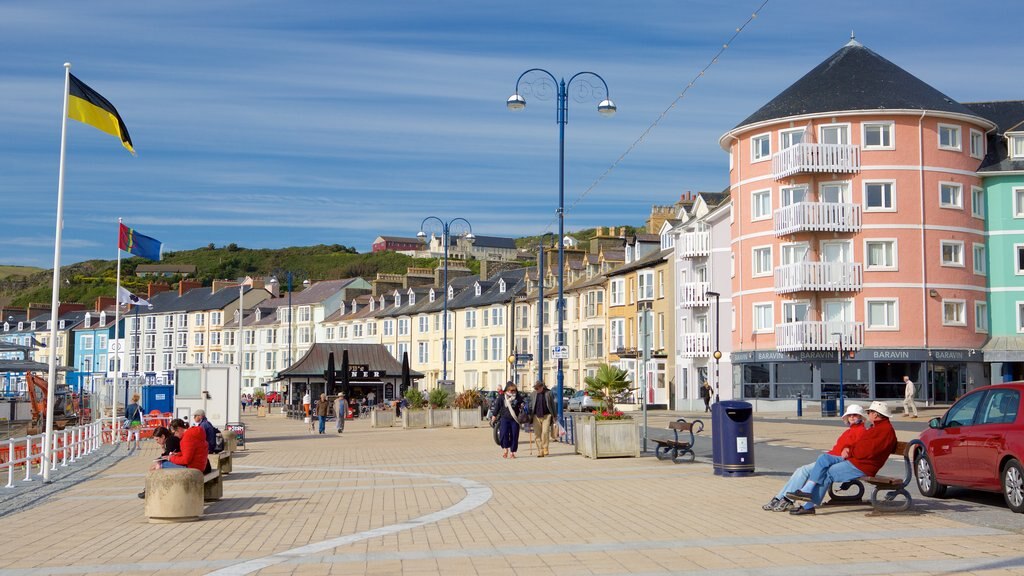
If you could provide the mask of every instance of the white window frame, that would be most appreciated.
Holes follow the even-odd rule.
[[[975,275],[983,276],[987,275],[987,247],[985,243],[972,243],[972,267]],[[979,258],[979,249],[981,253],[981,258]]]
[[[802,321],[806,321],[806,316],[808,316],[811,309],[809,300],[791,300],[782,302],[782,312],[781,323],[790,323],[788,317],[792,309],[801,306],[805,308],[805,320],[795,320],[792,322]]]
[[[865,271],[898,271],[898,238],[865,238],[863,245],[863,258]],[[869,261],[870,247],[874,243],[887,243],[891,244],[891,254],[892,264],[887,266],[871,265]]]
[[[835,145],[850,145],[851,141],[851,123],[830,123],[826,124],[818,125],[818,142],[824,144],[825,142],[824,134],[826,129],[833,128],[845,128],[845,142],[839,142]]]
[[[985,206],[985,192],[984,188],[976,186],[971,186],[971,213],[972,217],[984,220],[986,207]],[[980,211],[976,210],[980,207]]]
[[[1013,217],[1018,219],[1024,218],[1024,187],[1012,187]]]
[[[617,278],[610,281],[610,306],[618,306],[625,305],[625,278]]]
[[[985,152],[985,142],[984,133],[978,130],[971,128],[969,131],[970,153],[971,156],[979,160],[984,158]]]
[[[893,121],[871,121],[862,123],[862,149],[867,150],[895,150],[895,125]],[[882,129],[888,136],[889,144],[871,145],[867,144],[868,129],[877,127]]]
[[[852,197],[851,184],[849,180],[838,180],[818,183],[818,196],[819,202],[825,202],[825,187],[836,187],[840,189],[840,200],[839,204],[847,204],[852,202]]]
[[[613,318],[609,320],[609,353],[614,353],[621,348],[624,349],[626,341],[626,327],[625,318]]]
[[[774,314],[774,302],[757,302],[752,305],[752,326],[754,334],[770,333],[774,333],[774,323],[775,319]],[[769,312],[769,318],[768,327],[758,327],[759,317],[759,310],[762,310],[766,308]]]
[[[964,255],[965,243],[961,240],[940,240],[940,258],[941,266],[946,267],[954,267],[961,268],[965,267],[965,253]],[[943,249],[948,246],[959,248],[959,257],[958,261],[947,261]]]
[[[940,150],[956,151],[958,152],[962,151],[962,129],[959,125],[939,123],[937,126],[937,145]],[[955,144],[944,145],[942,144],[944,130],[955,132]]]
[[[774,267],[773,250],[772,245],[764,245],[762,246],[756,246],[751,248],[752,260],[751,267],[752,273],[752,278],[772,276]],[[768,266],[767,271],[758,271],[758,251],[767,250],[768,256]]]
[[[864,303],[864,327],[865,331],[900,331],[899,298],[865,298]],[[892,324],[888,325],[872,325],[870,311],[872,303],[892,303]]]
[[[1024,302],[1020,301],[1016,301],[1016,333],[1024,333],[1024,325],[1022,325],[1022,320],[1024,320]]]
[[[988,307],[988,303],[985,301],[974,301],[975,331],[977,333],[989,333]]]
[[[792,128],[792,129],[779,130],[779,150],[781,151],[798,144],[803,143],[803,138],[801,138],[801,142],[793,143],[791,136],[795,134],[802,134],[806,137],[806,128]]]
[[[648,270],[637,273],[637,299],[645,301],[648,300],[653,300],[655,296],[654,281],[654,270]]]
[[[966,326],[966,300],[962,299],[942,299],[942,324],[945,326],[952,326],[959,327]],[[962,316],[959,320],[953,321],[947,321],[946,314],[946,305],[960,305]]]
[[[780,208],[790,206],[800,202],[804,203],[809,202],[808,196],[810,192],[808,184],[800,184],[802,185],[786,186],[780,188]],[[793,192],[799,190],[803,190],[803,200],[796,202],[792,201]],[[790,199],[787,201],[787,197]]]
[[[772,218],[772,188],[757,190],[751,192],[751,222],[767,220]],[[767,195],[767,207],[763,214],[759,209],[759,198]]]
[[[963,210],[963,192],[964,188],[963,184],[957,182],[941,181],[938,188],[938,199],[940,208]],[[943,201],[943,191],[946,186],[952,187],[958,190],[957,197],[957,202],[953,203],[947,203]]]
[[[1019,159],[1024,158],[1024,134],[1007,135],[1008,154],[1011,159]],[[1020,149],[1018,152],[1018,146],[1019,145]]]
[[[1020,264],[1022,259],[1021,256],[1021,251],[1024,250],[1024,243],[1018,243],[1013,245],[1014,249],[1013,250],[1013,266],[1015,271],[1015,275],[1020,276],[1024,275],[1024,268]]]
[[[780,244],[780,266],[808,261],[810,247],[810,243],[806,241],[801,242],[788,242]],[[791,250],[802,246],[803,250],[803,256],[800,260],[792,261],[787,261],[786,255]]]
[[[897,212],[897,207],[896,180],[869,180],[863,182],[862,189],[863,210],[866,212]],[[868,204],[868,186],[873,185],[889,186],[889,196],[890,206],[886,207],[873,207]]]
[[[772,151],[771,132],[753,135],[750,140],[751,146],[751,164],[755,163],[769,161],[772,156]],[[768,151],[761,155],[762,147],[757,144],[760,142],[767,142]]]

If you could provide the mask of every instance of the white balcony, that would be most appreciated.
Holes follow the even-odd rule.
[[[834,203],[828,202],[801,202],[778,209],[774,213],[774,230],[776,237],[801,232],[824,232],[855,233],[861,231],[861,206],[857,204]]]
[[[708,333],[688,333],[682,335],[680,340],[680,356],[691,358],[698,357],[709,357],[713,352],[711,340],[711,335]]]
[[[680,285],[680,305],[687,308],[709,306],[709,298],[705,295],[710,288],[709,282],[687,282]]]
[[[800,143],[772,155],[772,172],[774,180],[779,180],[799,173],[860,173],[860,165],[859,146],[853,145]]]
[[[861,349],[864,344],[864,326],[862,322],[841,322],[804,321],[779,324],[775,326],[776,346],[777,351],[836,350],[838,337],[833,334],[842,333],[843,350],[854,350]]]
[[[840,292],[861,291],[863,283],[861,263],[837,262],[800,262],[776,267],[774,271],[774,284],[776,294],[810,291],[815,292]]]
[[[687,232],[681,235],[676,245],[676,251],[682,258],[707,257],[710,252],[710,231],[701,231],[699,232]]]

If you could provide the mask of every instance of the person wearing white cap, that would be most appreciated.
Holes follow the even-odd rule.
[[[847,428],[840,436],[831,450],[826,453],[835,456],[840,456],[844,449],[854,444],[866,431],[864,423],[867,418],[863,408],[857,404],[849,404],[841,417]],[[762,510],[782,512],[794,507],[795,502],[786,497],[787,493],[800,489],[806,482],[815,463],[811,463],[796,469],[785,485],[771,501],[762,506]]]
[[[844,449],[839,457],[828,454],[820,455],[808,475],[808,479],[801,489],[785,494],[788,499],[807,501],[804,506],[789,511],[792,515],[815,514],[815,505],[821,505],[829,485],[834,482],[845,482],[865,476],[874,476],[885,463],[897,443],[895,432],[890,421],[892,414],[887,404],[880,401],[873,401],[865,411],[873,425],[855,444]]]

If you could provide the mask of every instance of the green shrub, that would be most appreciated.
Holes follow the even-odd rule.
[[[405,393],[404,397],[408,403],[410,409],[422,409],[426,402],[426,400],[422,392],[416,388],[409,388]]]
[[[445,408],[449,407],[451,399],[449,393],[446,389],[438,387],[430,391],[429,396],[429,403],[432,408]]]
[[[457,395],[454,401],[454,407],[462,409],[469,409],[478,408],[482,405],[483,400],[478,390],[467,390]]]

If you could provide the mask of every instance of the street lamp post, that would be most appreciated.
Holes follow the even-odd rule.
[[[538,381],[544,381],[544,363],[543,358],[545,349],[543,340],[544,330],[544,308],[545,310],[544,295],[545,265],[544,242],[547,237],[553,234],[550,232],[546,232],[541,237],[539,242],[538,255],[539,268],[538,277],[538,312],[537,316],[538,326],[537,353],[538,352],[537,360],[538,364],[537,377]]]
[[[442,328],[443,332],[442,351],[442,380],[447,381],[448,319],[448,266],[450,235],[450,228],[452,224],[461,221],[469,228],[469,232],[465,234],[466,238],[471,240],[475,238],[472,232],[472,227],[469,221],[460,217],[445,221],[435,216],[428,216],[422,220],[417,237],[424,240],[426,236],[423,228],[428,220],[434,220],[442,226],[442,242],[444,247],[443,272],[443,309]]]
[[[845,411],[844,387],[843,366],[843,333],[839,332],[835,332],[831,334],[837,337],[837,351],[839,370],[839,397],[838,410],[841,416]]]
[[[715,330],[714,334],[715,342],[715,349],[713,355],[715,362],[715,403],[720,402],[720,376],[719,371],[722,354],[720,350],[719,330],[720,314],[720,293],[711,291],[706,291],[705,296],[713,296],[715,299]]]
[[[559,126],[559,198],[557,214],[558,218],[558,299],[556,303],[556,312],[558,316],[557,345],[564,346],[564,327],[563,323],[564,293],[564,176],[565,127],[567,123],[568,109],[568,87],[578,78],[590,76],[599,80],[604,90],[604,98],[598,105],[598,112],[606,116],[612,116],[616,111],[616,106],[609,96],[607,84],[603,78],[595,73],[586,71],[575,73],[567,82],[564,78],[560,81],[550,72],[541,68],[531,68],[522,73],[517,80],[514,94],[507,99],[507,107],[511,110],[516,111],[526,109],[526,100],[520,93],[520,84],[525,76],[533,72],[544,73],[557,86],[556,121]],[[559,423],[564,423],[563,396],[564,382],[563,359],[557,358],[557,407]],[[576,100],[580,101],[587,96],[593,96],[596,87],[581,79],[578,85],[583,92],[578,93]]]

